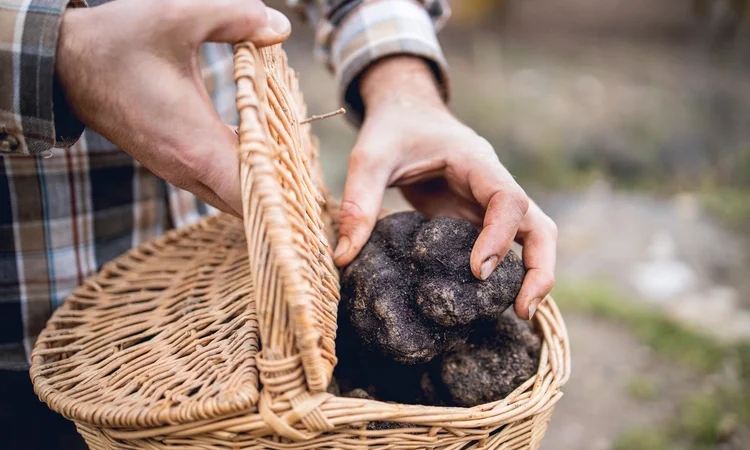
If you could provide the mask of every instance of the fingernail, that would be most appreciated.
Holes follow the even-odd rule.
[[[334,253],[334,260],[338,259],[346,253],[347,253],[350,247],[350,241],[348,237],[342,237],[339,242]]]
[[[288,18],[282,13],[272,8],[266,8],[268,24],[272,30],[280,35],[286,36],[291,30],[291,24]]]
[[[494,255],[485,260],[482,264],[480,272],[481,280],[485,280],[491,275],[497,265],[498,257]]]
[[[543,299],[541,298],[535,298],[530,304],[528,308],[529,318],[529,320],[531,320],[536,312],[539,304],[540,304]]]

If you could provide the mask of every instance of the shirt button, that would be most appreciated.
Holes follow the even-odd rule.
[[[17,137],[13,135],[8,133],[4,130],[0,129],[0,153],[16,153],[20,147],[20,143]]]

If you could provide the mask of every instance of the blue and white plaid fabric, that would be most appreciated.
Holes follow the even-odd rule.
[[[100,269],[102,265],[131,248],[156,237],[169,228],[191,224],[212,210],[191,194],[162,181],[101,136],[85,129],[67,110],[54,79],[54,62],[61,15],[67,6],[87,6],[83,1],[53,0],[5,0],[0,3],[0,368],[26,369],[32,345],[52,312],[76,286]],[[342,94],[349,92],[347,102],[358,93],[348,89],[369,63],[390,54],[403,53],[421,56],[430,61],[442,81],[446,81],[445,65],[432,24],[439,24],[449,13],[443,1],[384,0],[313,0],[293,2],[315,27],[318,51],[336,74]],[[204,80],[219,114],[226,123],[237,124],[234,93],[232,48],[227,45],[205,44],[201,53]],[[353,117],[361,117],[361,110],[351,109]],[[91,7],[104,1],[90,0]]]

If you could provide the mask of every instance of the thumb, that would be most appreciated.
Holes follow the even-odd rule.
[[[368,240],[377,220],[381,207],[384,193],[390,174],[386,165],[381,163],[370,154],[355,149],[350,157],[347,178],[343,197],[338,216],[340,233],[339,242],[334,253],[334,262],[341,267],[346,266],[354,260]]]
[[[266,7],[261,0],[222,0],[207,2],[203,0],[195,0],[193,11],[196,17],[190,24],[203,23],[202,41],[234,43],[249,41],[260,47],[281,43],[287,39],[291,32],[291,23],[285,15],[277,10]]]

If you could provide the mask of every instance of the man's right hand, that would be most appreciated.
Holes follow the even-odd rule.
[[[204,85],[198,58],[199,46],[205,42],[235,43],[248,40],[261,47],[283,42],[291,32],[290,22],[282,13],[266,7],[261,0],[119,0],[92,8],[70,9],[63,15],[56,62],[56,72],[74,113],[89,127],[111,141],[156,174],[174,185],[191,192],[219,209],[238,216],[242,214],[236,135],[221,122]]]

